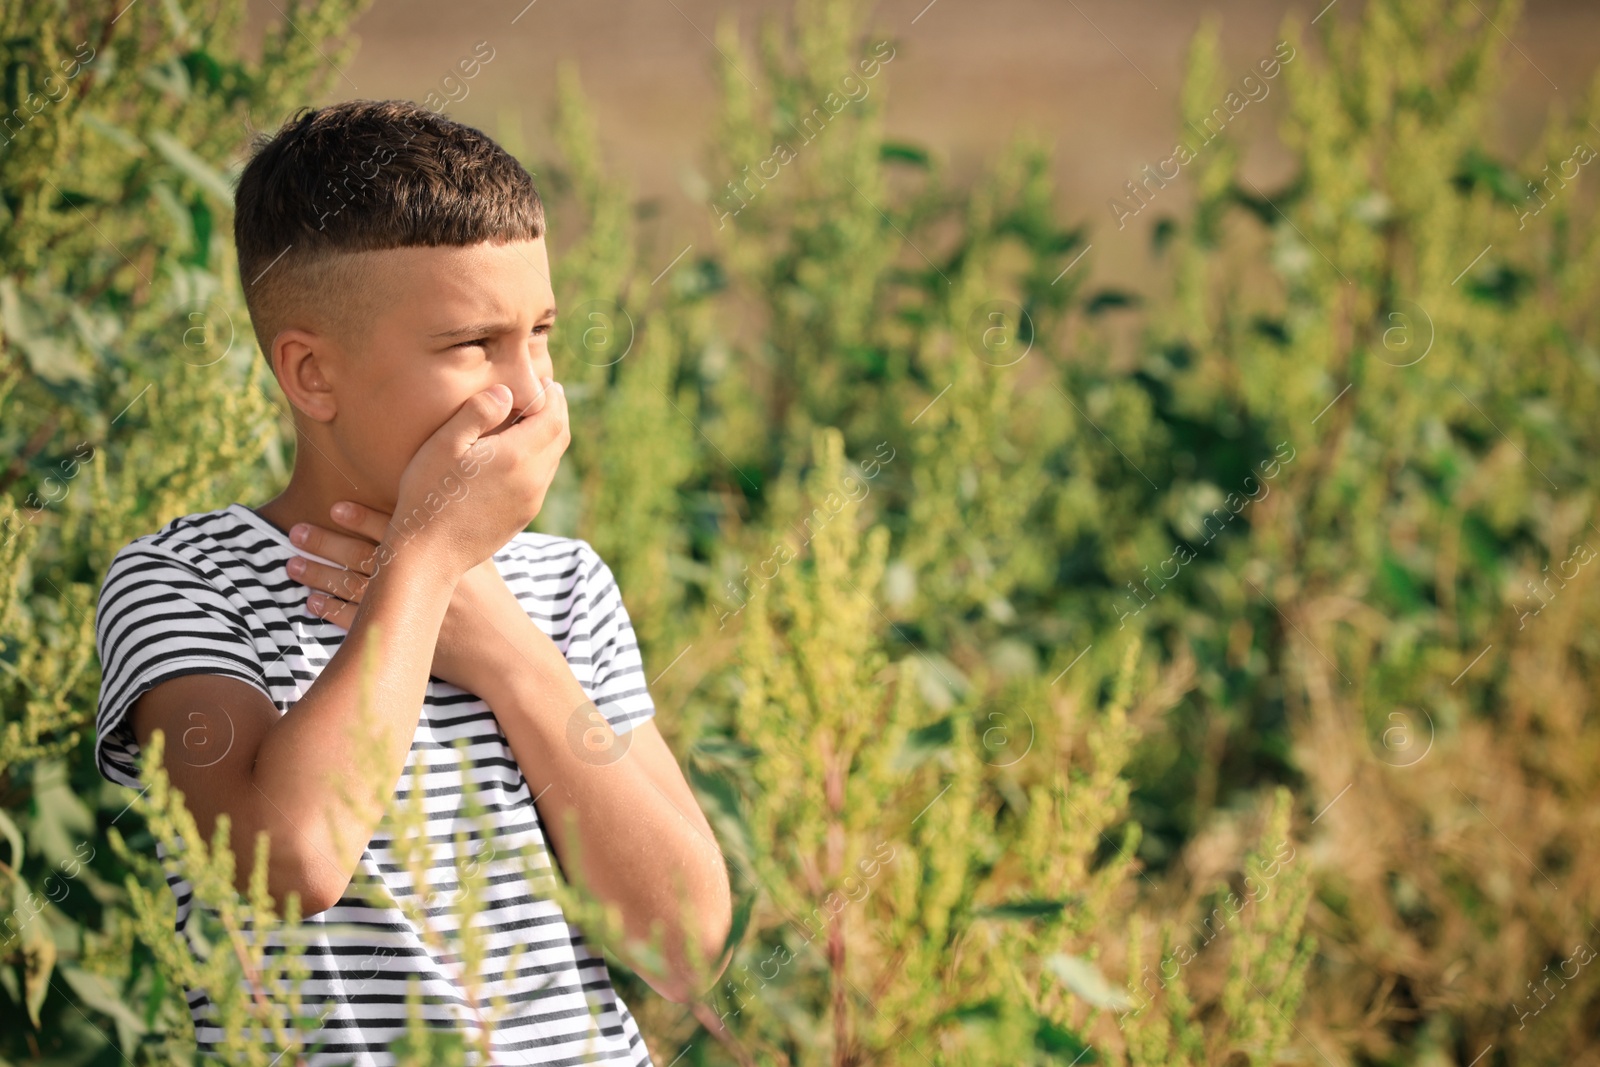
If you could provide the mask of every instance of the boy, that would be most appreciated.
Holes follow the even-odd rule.
[[[270,835],[268,886],[279,912],[294,892],[308,921],[306,1011],[320,1015],[315,1063],[385,1064],[405,1025],[407,988],[418,980],[428,1023],[488,1044],[494,1063],[651,1063],[634,1020],[579,931],[531,887],[524,852],[620,910],[630,942],[664,924],[663,970],[634,967],[661,995],[684,1003],[699,994],[683,947],[691,941],[716,970],[731,922],[727,872],[709,826],[657,728],[632,627],[610,569],[585,540],[529,532],[569,439],[567,406],[547,349],[556,308],[549,280],[542,205],[527,172],[486,135],[405,101],[355,101],[301,112],[257,147],[236,189],[235,241],[253,328],[295,416],[298,445],[290,484],[268,503],[187,515],[129,543],[115,556],[100,593],[96,638],[103,668],[95,759],[108,779],[138,790],[137,758],[156,730],[164,731],[164,766],[208,840],[219,814],[229,815],[240,888],[249,886],[257,831]],[[415,886],[381,806],[384,794],[416,802],[414,769],[420,767],[431,875]],[[484,951],[464,951],[449,910],[459,865],[478,872],[484,909],[472,923]],[[205,990],[187,990],[202,1052],[222,1039]],[[192,888],[173,874],[180,939],[191,915]],[[489,812],[486,831],[460,811],[467,791]],[[414,920],[420,907],[447,936],[443,951]],[[367,716],[361,716],[361,668],[376,658]],[[377,775],[376,793],[348,787]]]

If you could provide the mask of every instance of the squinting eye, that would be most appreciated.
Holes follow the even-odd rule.
[[[551,330],[553,324],[543,324],[534,328],[533,333],[537,335],[544,334],[548,334]]]

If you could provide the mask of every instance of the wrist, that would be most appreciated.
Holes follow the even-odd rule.
[[[426,560],[431,568],[442,574],[448,574],[450,582],[458,582],[473,564],[457,560],[448,532],[433,521],[434,515],[424,508],[406,508],[401,504],[388,520],[385,534],[376,549],[377,561],[381,566],[403,560]]]
[[[388,540],[377,545],[372,582],[400,586],[419,594],[441,596],[447,604],[463,575],[447,565],[443,565],[431,554],[419,551],[420,546],[412,543],[397,547]]]

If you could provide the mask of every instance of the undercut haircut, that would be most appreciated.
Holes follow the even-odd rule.
[[[544,207],[527,170],[485,133],[407,100],[352,100],[320,108],[301,107],[274,135],[258,134],[235,192],[234,238],[245,297],[258,343],[270,364],[272,339],[295,320],[312,320],[324,329],[337,322],[341,331],[364,329],[376,310],[354,253],[420,246],[455,246],[533,240],[545,235]]]

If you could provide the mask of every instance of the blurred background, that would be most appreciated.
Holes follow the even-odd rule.
[[[5,114],[0,132],[0,574],[0,1061],[85,1064],[192,1062],[184,984],[223,988],[279,973],[238,946],[244,921],[172,794],[112,787],[92,767],[96,592],[116,550],[184,514],[272,498],[293,468],[293,424],[250,332],[231,241],[232,187],[252,132],[272,132],[301,105],[402,96],[491,133],[530,169],[546,203],[560,320],[551,350],[573,408],[573,442],[534,529],[589,540],[614,569],[640,641],[660,724],[714,824],[739,896],[733,964],[695,1005],[665,1003],[619,964],[612,969],[658,1064],[1600,1064],[1600,901],[1596,598],[1600,239],[1594,223],[1600,126],[1600,7],[1505,0],[1338,0],[1327,4],[851,3],[470,4],[141,0],[104,11],[1,0]],[[171,944],[172,907],[153,848],[179,838],[212,907],[201,965]],[[291,1063],[306,1052],[295,1033],[229,1049],[228,1063]],[[398,1062],[463,1062],[461,1049],[404,1044]]]
[[[1202,19],[1217,22],[1224,69],[1244,72],[1277,42],[1280,23],[1293,10],[1308,24],[1324,5],[1279,3],[996,2],[981,5],[914,1],[866,6],[871,21],[895,39],[892,92],[884,93],[885,131],[896,138],[918,143],[940,159],[957,182],[969,182],[1020,128],[1033,127],[1058,146],[1053,173],[1059,206],[1096,224],[1113,218],[1104,203],[1144,166],[1169,156],[1186,50]],[[435,5],[417,0],[372,6],[352,26],[362,43],[331,94],[335,98],[420,98],[429,89],[450,96],[418,71],[447,68],[481,39],[508,49],[509,63],[485,71],[447,111],[461,122],[493,130],[504,113],[528,146],[548,141],[557,61],[571,60],[581,73],[609,171],[633,190],[664,250],[678,234],[704,231],[711,221],[702,190],[727,179],[707,173],[703,148],[719,100],[713,34],[719,17],[730,17],[748,40],[768,20],[792,21],[792,7],[780,2],[723,5],[698,1],[575,4],[484,4],[443,17]],[[1497,149],[1523,152],[1537,135],[1549,106],[1582,98],[1593,70],[1600,8],[1573,0],[1531,0],[1522,9],[1504,80],[1485,131]],[[1236,131],[1245,175],[1270,186],[1288,177],[1294,162],[1274,135],[1282,97],[1253,103]],[[1123,285],[1145,278],[1144,238],[1153,222],[1144,217],[1100,247],[1098,273]],[[271,3],[249,3],[243,49],[256,55],[264,28],[279,15]],[[1172,199],[1186,207],[1194,191],[1182,182]],[[1328,18],[1360,7],[1341,0]]]

